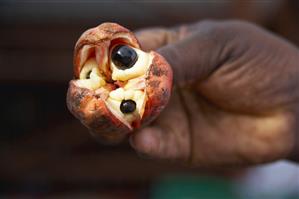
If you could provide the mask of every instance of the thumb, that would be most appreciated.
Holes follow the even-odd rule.
[[[225,25],[226,22],[212,22],[209,21],[205,22],[200,22],[193,26],[194,29],[192,34],[185,38],[174,43],[169,44],[159,49],[158,52],[169,62],[173,69],[174,73],[174,81],[177,83],[186,83],[206,78],[209,75],[227,60],[230,54],[231,49],[229,43],[230,39],[232,36],[231,31],[227,31],[228,29]]]
[[[130,143],[133,148],[140,153],[147,156],[155,158],[164,159],[177,159],[186,160],[189,158],[191,146],[189,127],[188,117],[182,104],[180,95],[179,95],[177,90],[175,89],[172,95],[168,105],[155,121],[151,125],[146,127],[131,135],[130,139]]]

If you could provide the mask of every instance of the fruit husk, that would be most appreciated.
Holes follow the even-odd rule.
[[[144,113],[142,117],[134,121],[131,126],[127,126],[111,113],[105,102],[105,98],[99,96],[95,91],[77,86],[75,80],[70,80],[67,96],[67,105],[70,112],[88,128],[92,134],[111,143],[121,141],[128,133],[132,132],[136,129],[148,124],[155,119],[167,104],[171,94],[172,78],[173,77],[171,68],[167,62],[162,56],[155,52],[151,51],[153,58],[146,75],[146,86],[145,90],[147,97]],[[136,48],[140,48],[140,45],[134,35],[127,29],[115,23],[104,23],[83,33],[76,44],[74,54],[74,74],[75,78],[79,77],[80,72],[82,65],[81,60],[82,53],[80,52],[85,45],[110,49],[109,46],[116,42],[126,43]],[[107,71],[105,75],[109,75]],[[126,40],[123,39],[125,36]]]

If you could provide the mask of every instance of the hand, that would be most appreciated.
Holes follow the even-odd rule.
[[[183,161],[194,166],[212,167],[223,166],[242,166],[272,161],[285,158],[297,158],[299,154],[298,142],[299,76],[299,52],[295,47],[286,41],[252,24],[237,21],[215,22],[208,21],[169,29],[158,28],[144,30],[136,33],[144,50],[156,49],[163,55],[173,68],[175,84],[173,95],[168,105],[155,122],[131,136],[131,145],[139,152],[154,158]]]

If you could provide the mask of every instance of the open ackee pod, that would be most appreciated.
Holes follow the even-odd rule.
[[[153,51],[149,52],[142,51],[138,42],[134,35],[127,29],[115,23],[104,23],[96,27],[88,30],[82,34],[75,46],[74,59],[74,75],[75,79],[70,81],[67,97],[67,105],[72,114],[77,118],[95,135],[110,141],[115,142],[119,141],[130,132],[139,127],[148,123],[158,116],[158,115],[166,105],[170,97],[172,84],[172,71],[169,65],[162,56]]]

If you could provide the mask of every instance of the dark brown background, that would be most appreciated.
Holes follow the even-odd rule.
[[[86,191],[97,191],[106,193],[112,190],[130,198],[144,196],[148,196],[148,185],[155,179],[162,175],[177,173],[199,173],[194,169],[189,169],[169,163],[162,163],[146,159],[141,159],[125,142],[118,146],[104,146],[98,143],[89,135],[87,131],[68,111],[65,104],[65,98],[68,82],[72,77],[72,52],[74,44],[82,32],[86,29],[107,21],[119,23],[133,30],[151,26],[169,26],[206,19],[227,19],[234,18],[248,20],[261,25],[283,36],[296,44],[299,44],[299,3],[295,0],[285,1],[281,0],[255,1],[251,0],[211,1],[75,1],[17,1],[1,0],[0,5],[0,94],[1,109],[0,119],[1,123],[0,144],[0,192],[6,194],[26,194]]]

